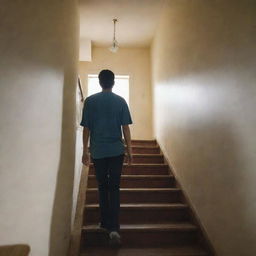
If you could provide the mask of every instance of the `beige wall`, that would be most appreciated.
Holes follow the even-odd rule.
[[[130,110],[132,115],[133,123],[131,127],[132,139],[152,139],[152,122],[151,85],[150,62],[150,53],[149,48],[121,48],[118,52],[114,54],[109,51],[107,46],[106,48],[93,48],[92,55],[92,62],[80,62],[79,71],[85,92],[87,93],[87,74],[98,74],[103,69],[110,69],[117,75],[130,75]]]
[[[75,141],[75,90],[77,75],[78,47],[78,19],[76,2],[71,0],[46,0],[11,1],[3,0],[1,4],[0,63],[0,160],[0,244],[28,243],[32,249],[31,256],[61,256],[65,255],[69,240],[71,218]]]
[[[73,230],[76,211],[77,203],[79,188],[82,169],[83,165],[81,159],[82,159],[83,149],[83,131],[82,126],[80,126],[81,119],[82,119],[83,104],[82,98],[79,87],[77,85],[76,90],[76,133],[75,154],[75,165],[74,178],[73,197],[72,218],[72,224],[71,226],[72,230]]]
[[[255,113],[256,105],[256,52],[255,48],[256,38],[256,1],[232,1],[178,0],[170,1],[160,22],[152,49],[152,58],[154,98],[154,115],[155,133],[157,138],[172,164],[181,183],[187,193],[219,256],[251,256],[256,254],[256,199],[255,186],[256,174],[255,170],[256,162],[256,117]]]

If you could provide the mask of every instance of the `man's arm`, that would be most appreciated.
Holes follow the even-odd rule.
[[[82,163],[87,166],[90,164],[90,158],[88,150],[88,142],[90,134],[89,128],[85,127],[83,129],[83,150]]]
[[[129,125],[123,125],[122,128],[125,140],[127,147],[128,164],[129,166],[132,162],[132,155],[131,142],[131,138]]]

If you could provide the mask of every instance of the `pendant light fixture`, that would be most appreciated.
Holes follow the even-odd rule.
[[[117,19],[113,19],[114,28],[113,39],[112,45],[109,49],[111,52],[116,53],[118,51],[119,47],[118,48],[118,43],[115,36],[117,35],[115,35],[116,33],[116,22],[118,21]]]

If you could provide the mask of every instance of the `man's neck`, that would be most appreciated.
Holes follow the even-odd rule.
[[[112,88],[107,88],[109,89],[102,89],[102,92],[112,92]]]

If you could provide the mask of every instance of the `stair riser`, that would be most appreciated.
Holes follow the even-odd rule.
[[[132,146],[145,146],[143,147],[152,146],[157,146],[157,145],[156,141],[136,141],[132,140],[131,143]]]
[[[128,231],[122,232],[122,229],[120,233],[121,236],[122,246],[133,246],[150,247],[173,246],[183,246],[190,245],[196,242],[196,231],[157,231],[151,232],[145,231],[141,232],[135,231]],[[108,234],[104,232],[90,232],[82,231],[82,237],[81,244],[84,246],[108,246]]]
[[[146,191],[140,192],[142,191],[136,192],[128,191],[120,191],[120,199],[121,203],[125,204],[126,203],[174,203],[181,202],[181,192],[179,191],[160,191],[156,192]],[[86,198],[86,203],[89,204],[96,204],[99,202],[98,197],[98,192],[96,191],[87,191]]]
[[[187,208],[179,209],[143,209],[133,209],[121,208],[119,217],[120,223],[125,224],[153,224],[162,223],[163,221],[168,222],[172,222],[189,221],[189,213]],[[97,224],[100,219],[100,212],[99,208],[93,209],[85,209],[84,214],[84,224]]]
[[[183,246],[179,248],[162,247],[160,248],[149,248],[145,247],[137,248],[126,248],[122,247],[121,249],[116,249],[119,251],[115,254],[116,253],[109,253],[109,251],[113,249],[109,248],[107,248],[101,247],[96,249],[95,247],[87,247],[84,253],[79,255],[80,256],[100,256],[98,255],[105,256],[136,256],[210,256],[210,255],[203,251],[199,252],[198,250],[196,251],[195,252],[193,247],[186,247],[189,248],[184,250]]]
[[[175,186],[175,182],[174,179],[170,178],[154,179],[149,179],[143,178],[145,179],[121,179],[120,187],[123,188],[168,188],[173,187]],[[98,186],[96,178],[89,178],[88,181],[88,188],[97,188]]]
[[[133,155],[133,164],[163,164],[164,162],[164,157],[161,155]],[[125,156],[124,160],[124,163],[127,163],[127,158]],[[92,160],[91,158],[91,162],[93,162]]]
[[[158,154],[160,153],[160,149],[156,147],[147,147],[149,148],[145,147],[142,148],[138,147],[137,148],[135,147],[132,148],[132,153],[135,154]]]
[[[160,166],[156,167],[152,166],[144,166],[140,167],[134,166],[127,166],[125,165],[122,170],[122,174],[127,175],[165,175],[169,174],[169,171],[167,166]],[[91,166],[89,172],[90,175],[96,174],[93,166]]]
[[[134,157],[133,155],[133,163],[136,164],[162,164],[164,163],[164,159],[162,155],[150,155],[152,156],[143,155],[137,156],[139,155],[135,155]],[[124,163],[127,163],[127,161],[125,158]]]

